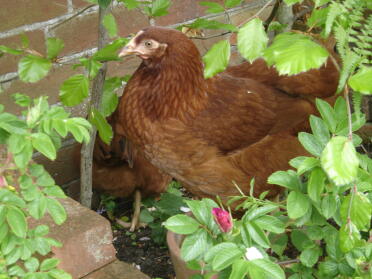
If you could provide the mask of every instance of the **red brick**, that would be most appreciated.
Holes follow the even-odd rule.
[[[43,95],[49,96],[49,103],[52,104],[59,102],[59,89],[63,81],[69,77],[80,72],[79,70],[72,70],[70,65],[66,65],[58,68],[52,68],[48,75],[43,79],[38,82],[34,83],[25,83],[19,80],[13,81],[9,87],[4,86],[5,88],[4,92],[0,96],[0,103],[5,105],[7,111],[14,113],[18,113],[23,110],[17,105],[13,102],[11,96],[12,94],[17,92],[25,94],[33,98]]]
[[[42,220],[38,221],[31,220],[31,228],[38,224],[47,224],[50,228],[50,232],[48,236],[54,238],[63,243],[63,247],[59,248],[52,248],[52,254],[61,261],[58,267],[63,269],[71,274],[73,278],[80,278],[102,267],[115,260],[115,256],[116,252],[112,244],[113,237],[109,221],[88,208],[84,207],[77,202],[69,198],[60,200],[66,211],[68,216],[66,222],[59,226],[54,223],[49,216],[45,216]]]
[[[15,0],[11,1],[2,1],[1,5],[0,14],[0,32],[11,29],[21,26],[34,23],[48,20],[58,16],[62,15],[67,12],[67,0],[40,0],[36,1],[20,0]]]
[[[98,33],[98,13],[91,14],[74,18],[62,24],[55,29],[55,36],[63,40],[65,44],[65,46],[61,53],[63,55],[79,52],[85,49],[94,47],[97,45]]]
[[[83,8],[91,5],[93,4],[87,1],[81,0],[74,0],[72,1],[73,7],[74,9],[79,8]]]
[[[48,172],[52,175],[58,185],[63,186],[61,185],[67,184],[79,178],[79,165],[76,159],[76,145],[69,145],[60,149],[57,155],[56,160],[52,161],[41,155],[35,158],[35,159],[39,164],[43,164]]]
[[[113,13],[116,19],[118,26],[119,35],[123,37],[128,35],[132,33],[136,33],[137,32],[143,28],[148,26],[149,24],[147,17],[137,10],[133,10],[129,11],[125,7],[121,6],[116,6],[113,12]]]
[[[45,48],[44,33],[41,31],[35,31],[31,32],[24,33],[29,38],[30,42],[29,48],[37,51],[43,54],[45,53]],[[0,59],[0,65],[1,63],[0,71],[0,75],[5,73],[17,71],[17,64],[21,56],[17,56],[9,54],[4,54]],[[16,48],[22,46],[21,41],[21,35],[16,35],[4,39],[0,39],[0,45],[4,45],[10,47]]]
[[[150,279],[148,276],[139,271],[139,270],[128,264],[117,260],[98,270],[82,278],[83,279],[138,279]]]

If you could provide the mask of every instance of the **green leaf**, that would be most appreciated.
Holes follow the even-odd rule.
[[[61,39],[57,38],[48,38],[46,43],[47,45],[47,58],[49,59],[53,59],[57,57],[60,52],[64,47],[64,43]]]
[[[268,38],[264,28],[261,20],[257,18],[249,21],[244,26],[240,28],[238,33],[237,38],[238,49],[244,58],[251,62],[252,62],[263,54],[263,51],[266,47],[268,42]]]
[[[308,267],[313,267],[317,262],[319,258],[322,254],[322,250],[317,246],[309,248],[308,248],[301,252],[300,259],[302,264]]]
[[[137,8],[139,6],[139,2],[136,0],[120,0],[118,1],[122,2],[127,9],[130,10]]]
[[[97,109],[93,108],[92,109],[89,115],[89,119],[91,123],[95,125],[98,131],[99,135],[103,142],[107,144],[109,144],[113,136],[113,133],[112,128],[105,118],[104,117]]]
[[[220,251],[231,249],[238,249],[238,247],[235,243],[229,242],[223,242],[214,246],[206,252],[205,256],[204,257],[205,262],[209,263],[209,262],[213,261],[214,257],[219,254],[222,252]]]
[[[292,190],[300,190],[301,186],[299,179],[297,175],[294,171],[290,170],[288,171],[277,171],[273,173],[273,174],[269,176],[268,181],[269,184],[274,184],[282,186]]]
[[[106,29],[108,33],[111,38],[117,36],[117,30],[118,30],[115,18],[111,13],[109,13],[105,15],[103,19],[103,25]]]
[[[242,0],[225,0],[224,5],[225,7],[230,8],[234,7],[241,4]]]
[[[52,198],[47,198],[46,201],[47,205],[47,209],[52,218],[57,225],[59,225],[63,223],[66,219],[67,216],[64,207],[56,200]]]
[[[245,260],[235,260],[233,264],[232,265],[232,271],[230,275],[229,279],[243,279],[248,272],[248,267],[249,265],[247,261]]]
[[[350,77],[348,83],[352,89],[359,92],[363,94],[370,95],[372,94],[372,82],[371,84],[372,76],[372,67],[368,67],[364,66],[359,69],[357,73]]]
[[[167,229],[179,234],[191,234],[195,232],[196,232],[200,225],[196,220],[188,216],[182,214],[178,214],[169,218],[164,224],[164,225]]]
[[[41,133],[35,133],[31,135],[31,139],[33,147],[44,155],[51,160],[55,160],[56,158],[56,150],[54,145],[51,139],[47,134]]]
[[[337,201],[335,196],[329,194],[322,199],[321,206],[321,212],[323,216],[327,219],[332,218],[335,213],[337,209]]]
[[[264,56],[269,65],[275,64],[278,71],[281,75],[293,75],[313,69],[316,69],[322,66],[326,61],[329,55],[326,49],[314,42],[308,37],[300,34],[290,33],[282,33],[275,37],[273,44],[264,51]]]
[[[26,144],[26,138],[24,135],[12,134],[11,134],[7,142],[9,150],[11,153],[16,154],[20,153],[25,148]]]
[[[330,105],[330,104],[325,101],[321,99],[316,99],[316,105],[323,119],[328,127],[329,130],[333,133],[335,133],[336,128],[337,124],[336,116],[335,112],[331,106]]]
[[[230,44],[227,40],[223,40],[213,45],[212,47],[203,58],[204,64],[205,62],[204,77],[207,79],[212,77],[218,73],[223,71],[227,67],[230,57]]]
[[[266,216],[262,216],[255,220],[255,222],[261,229],[272,232],[278,234],[283,233],[285,230],[285,224],[279,219],[273,216],[265,215]]]
[[[39,266],[39,260],[36,258],[32,257],[26,261],[25,262],[24,264],[26,268],[29,272],[36,272],[38,270]]]
[[[250,278],[259,279],[268,279],[266,278],[275,279],[286,279],[284,271],[280,268],[280,266],[274,263],[267,259],[255,259],[257,260],[248,261],[247,269],[249,274]]]
[[[359,160],[356,154],[355,148],[352,142],[345,137],[341,136],[336,136],[331,139],[325,148],[321,156],[321,163],[323,168],[326,172],[330,179],[334,181],[336,185],[344,185],[348,184],[352,182],[356,179],[358,171],[359,164]]]
[[[118,56],[118,52],[122,47],[128,43],[129,39],[125,38],[120,38],[115,40],[111,43],[103,48],[99,50],[94,54],[92,58],[97,61],[103,62],[107,61],[111,61],[120,60]]]
[[[304,132],[300,132],[298,135],[298,139],[305,149],[310,153],[315,156],[320,157],[321,154],[323,150],[322,144],[319,141],[314,135]]]
[[[321,142],[323,147],[327,144],[330,139],[330,134],[326,125],[322,119],[313,115],[311,115],[310,118],[310,123],[313,134],[318,140],[320,142]]]
[[[340,246],[342,252],[346,253],[353,249],[359,242],[361,238],[359,231],[356,227],[352,222],[348,222],[341,227],[339,232]]]
[[[80,58],[79,60],[81,64],[77,64],[73,66],[74,69],[83,65],[88,72],[88,76],[90,80],[91,79],[95,78],[102,66],[102,63],[94,59],[90,59],[83,57],[85,58]]]
[[[112,78],[105,80],[103,92],[101,108],[100,110],[105,118],[109,116],[115,111],[118,104],[119,99],[117,94],[115,93],[115,89],[116,90],[122,86],[122,79],[118,78]]]
[[[182,244],[181,251],[181,256],[184,261],[190,261],[196,259],[208,250],[206,249],[209,247],[209,243],[208,236],[206,231],[202,229],[198,229],[195,233],[188,235],[184,240]]]
[[[315,167],[317,168],[313,169],[310,175],[308,182],[308,194],[311,199],[315,202],[320,202],[321,196],[324,191],[325,185],[326,176],[324,172],[320,167]]]
[[[112,0],[98,0],[98,3],[100,7],[105,9],[110,5],[111,1]]]
[[[46,225],[38,225],[35,229],[34,233],[36,237],[37,236],[44,236],[48,234],[49,232],[49,227]]]
[[[325,25],[327,16],[329,11],[329,7],[324,7],[326,8],[318,9],[314,9],[312,12],[310,17],[307,21],[307,25],[310,27],[322,27]]]
[[[357,191],[352,198],[351,194],[345,197],[341,205],[340,211],[341,217],[344,223],[348,222],[349,217],[358,230],[368,230],[370,226],[371,217],[372,211],[372,205],[369,199],[361,193]]]
[[[23,53],[23,51],[21,50],[16,49],[12,48],[2,45],[0,45],[0,55],[3,51],[3,53],[8,53],[14,55],[19,55]]]
[[[6,255],[5,260],[6,258],[6,263],[7,265],[11,265],[18,261],[20,258],[21,254],[21,250],[19,249],[13,249],[10,253]]]
[[[154,0],[152,4],[151,11],[151,15],[152,17],[156,17],[163,16],[168,14],[168,10],[170,6],[171,3],[170,0]]]
[[[33,83],[38,81],[47,75],[52,66],[52,64],[49,60],[39,56],[31,55],[26,55],[19,61],[18,68],[18,73],[21,80],[25,82],[29,82]]]
[[[202,224],[206,226],[207,226],[207,228],[213,232],[218,232],[219,230],[218,226],[214,220],[213,216],[212,215],[212,208],[214,207],[218,207],[218,205],[213,206],[207,202],[208,200],[213,202],[214,203],[215,202],[209,199],[204,199],[201,201],[190,200],[186,201],[186,203],[197,220]]]
[[[265,248],[269,248],[270,246],[270,242],[267,236],[261,228],[254,222],[256,221],[250,221],[252,222],[248,222],[244,223],[245,226],[250,236],[256,243]]]
[[[313,246],[313,243],[308,237],[302,230],[293,230],[290,235],[291,241],[296,248],[300,251],[302,251],[309,247]]]
[[[198,29],[202,28],[207,29],[222,29],[227,30],[233,32],[237,32],[238,30],[236,26],[231,24],[226,24],[213,20],[209,20],[202,18],[196,19],[193,23],[185,25],[186,26],[193,29]]]
[[[65,198],[66,196],[64,192],[60,187],[56,186],[48,186],[50,187],[45,187],[43,190],[44,194],[48,196],[60,198]]]
[[[36,237],[34,240],[35,250],[40,254],[45,256],[46,255],[51,251],[51,247],[49,243],[46,238],[40,237]]]
[[[254,207],[245,213],[244,217],[244,221],[249,221],[256,220],[260,217],[266,215],[266,214],[275,210],[279,208],[278,207],[277,205],[267,204],[268,205],[261,206],[257,208]]]
[[[8,206],[7,209],[6,219],[9,226],[14,234],[19,237],[24,238],[26,237],[27,228],[27,224],[25,216],[23,212],[18,208],[14,206]]]
[[[12,97],[16,104],[17,104],[22,107],[27,107],[31,105],[31,98],[28,96],[24,94],[19,93],[16,93],[12,94]]]
[[[14,160],[17,166],[18,167],[22,169],[25,168],[30,161],[32,157],[33,151],[33,147],[31,141],[27,141],[26,140],[25,145],[21,152],[18,153],[14,155]]]
[[[40,197],[34,200],[27,205],[28,207],[29,212],[32,217],[38,220],[39,219],[43,217],[46,211],[47,205],[47,201],[45,197],[44,196],[40,196]]]
[[[302,217],[309,209],[310,211],[311,203],[309,199],[306,195],[305,195],[297,191],[291,191],[287,199],[287,204],[288,216],[293,219],[296,219]]]
[[[278,235],[270,234],[270,237],[271,247],[276,254],[280,256],[282,256],[287,246],[288,242],[288,236],[285,234]]]
[[[238,248],[232,249],[233,248],[228,248],[220,251],[214,258],[212,264],[213,270],[220,271],[226,268],[231,265],[234,261],[242,257],[243,256],[243,252]]]
[[[43,260],[43,261],[40,266],[40,270],[42,271],[46,271],[50,270],[54,268],[59,264],[60,260],[55,258],[51,258],[47,259]]]
[[[310,157],[306,157],[301,163],[298,167],[297,172],[298,175],[301,175],[308,171],[309,171],[315,168],[320,166],[320,161],[318,158]]]
[[[57,279],[72,279],[72,276],[63,270],[59,269],[53,269],[48,272],[48,276],[49,275],[54,278]]]
[[[298,169],[305,159],[309,157],[303,156],[299,156],[294,158],[289,161],[290,166],[292,166],[294,168]]]
[[[225,10],[223,6],[219,4],[214,2],[203,1],[198,3],[201,4],[199,5],[208,7],[208,9],[204,12],[209,13],[220,13],[225,11],[223,10]]]
[[[81,74],[79,74],[71,77],[64,81],[60,89],[60,93],[59,95],[61,100],[64,105],[69,106],[74,106],[81,103],[83,99],[84,99],[88,96],[89,82],[87,77]]]

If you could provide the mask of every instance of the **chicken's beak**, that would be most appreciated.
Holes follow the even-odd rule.
[[[135,54],[137,53],[136,48],[136,46],[134,40],[132,39],[120,52],[118,56],[121,57],[127,56],[130,55]]]

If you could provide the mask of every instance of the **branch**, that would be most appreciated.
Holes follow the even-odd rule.
[[[90,135],[91,141],[87,144],[83,144],[81,151],[81,177],[80,200],[81,204],[89,208],[91,207],[92,197],[92,172],[93,152],[97,129],[93,125]],[[103,63],[103,65],[94,79],[93,82],[90,101],[88,112],[89,114],[91,110],[93,108],[99,109],[101,105],[103,88],[104,83],[107,70],[107,63]],[[99,7],[99,26],[98,49],[103,48],[108,42],[108,35],[106,30],[102,23],[105,15],[109,12],[109,8],[105,8]]]

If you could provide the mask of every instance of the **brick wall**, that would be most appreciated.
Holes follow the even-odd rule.
[[[20,108],[14,104],[11,98],[11,94],[18,92],[34,97],[48,94],[50,103],[54,104],[59,102],[58,94],[59,88],[64,80],[78,71],[71,68],[78,58],[91,55],[96,49],[98,33],[98,7],[82,0],[13,0],[11,1],[2,1],[0,12],[0,45],[15,47],[21,45],[21,39],[24,34],[30,41],[30,48],[44,54],[46,50],[45,43],[47,37],[58,37],[64,41],[65,47],[61,53],[63,64],[55,65],[47,77],[36,83],[24,83],[18,80],[17,69],[18,57],[6,54],[0,58],[0,103],[5,105],[7,112],[19,113]],[[45,164],[56,180],[59,185],[70,185],[69,190],[73,195],[77,188],[78,169],[72,157],[74,147],[73,141],[66,141],[56,161],[52,163],[38,155],[38,160]],[[203,0],[173,0],[169,15],[156,19],[156,25],[171,26],[190,21],[198,17],[204,16],[211,17],[203,13],[205,9],[198,4]],[[128,11],[120,4],[115,4],[112,11],[117,21],[120,36],[126,36],[139,30],[144,27],[149,25],[148,19],[137,10]],[[267,0],[249,0],[241,7],[230,10],[232,22],[241,22],[254,14],[265,4]],[[110,63],[108,76],[121,76],[133,72],[140,60],[132,57],[120,62]],[[222,38],[195,41],[202,53],[213,43]],[[74,115],[85,115],[84,105],[80,107],[71,109]],[[270,6],[262,15],[263,18],[267,17],[271,8]],[[221,14],[217,16],[219,20],[225,20],[225,15]],[[212,1],[222,3],[224,0],[213,0]],[[213,33],[222,32],[217,30]]]

